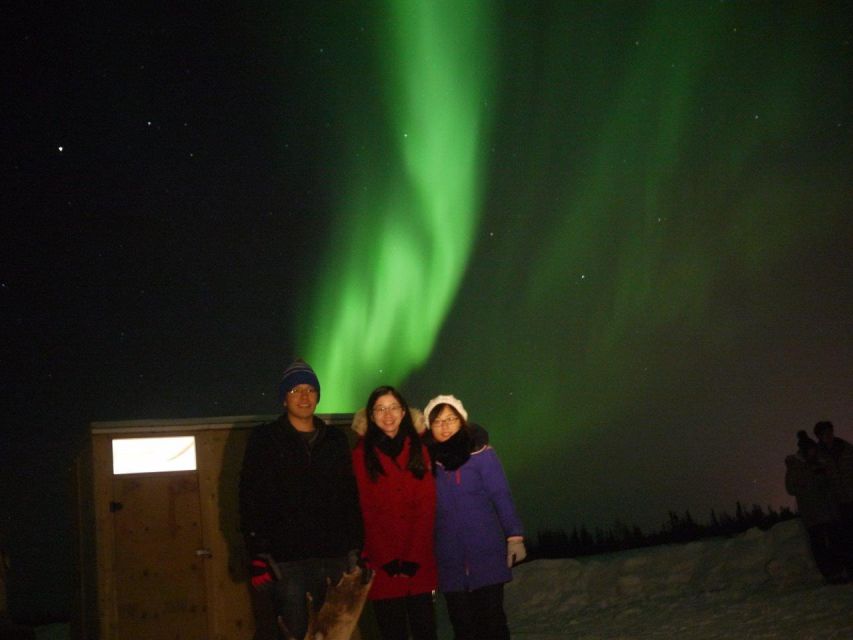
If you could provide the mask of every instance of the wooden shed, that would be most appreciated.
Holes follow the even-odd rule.
[[[239,528],[238,505],[239,473],[248,432],[259,423],[272,420],[275,416],[241,416],[202,419],[146,420],[92,423],[88,445],[75,462],[74,477],[77,507],[78,599],[72,630],[72,638],[123,640],[131,638],[186,640],[248,640],[254,637],[255,625],[247,573],[247,557]],[[328,423],[349,430],[350,414],[320,415]]]

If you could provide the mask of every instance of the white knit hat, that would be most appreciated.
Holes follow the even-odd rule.
[[[442,404],[446,404],[452,406],[463,419],[467,423],[468,415],[461,401],[452,395],[438,395],[429,401],[426,406],[423,413],[425,422],[428,429],[430,428],[429,419],[429,415],[435,407]]]

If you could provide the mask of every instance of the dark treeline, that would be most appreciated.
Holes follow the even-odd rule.
[[[609,529],[595,528],[591,533],[584,525],[574,527],[570,534],[563,529],[548,529],[538,531],[536,540],[530,540],[530,558],[567,558],[605,553],[664,544],[684,543],[706,538],[736,535],[754,527],[766,530],[781,521],[797,517],[790,509],[784,506],[779,512],[768,506],[766,510],[759,505],[753,505],[751,509],[746,509],[738,500],[734,516],[724,511],[718,514],[712,509],[707,524],[702,524],[695,521],[688,509],[683,515],[669,511],[669,521],[663,524],[660,531],[645,533],[636,525],[629,526],[617,520]]]

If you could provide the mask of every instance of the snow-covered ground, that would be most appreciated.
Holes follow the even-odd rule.
[[[853,639],[853,585],[825,586],[813,563],[799,519],[782,522],[765,533],[755,528],[735,538],[706,540],[683,545],[662,546],[578,559],[538,560],[516,567],[513,580],[506,588],[506,606],[512,637],[528,640],[567,638],[579,640],[678,639],[694,640],[771,639]],[[69,631],[63,624],[37,629],[37,640],[67,640]],[[449,640],[453,634],[440,606],[440,639]]]
[[[540,560],[525,564],[514,570],[514,581],[506,587],[506,607],[513,637],[531,640],[562,638],[611,640],[632,638],[709,640],[743,638],[806,639],[853,638],[853,585],[825,586],[812,560],[800,520],[781,522],[765,533],[755,528],[735,538],[705,540],[683,545],[670,545],[578,559]]]

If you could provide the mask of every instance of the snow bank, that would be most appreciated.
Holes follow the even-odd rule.
[[[558,637],[589,638],[766,638],[853,637],[853,585],[825,586],[811,558],[806,535],[798,518],[780,523],[765,533],[755,528],[737,537],[704,540],[682,545],[669,545],[577,559],[537,560],[515,568],[513,581],[506,586],[506,608],[513,636],[552,638]]]
[[[578,559],[539,560],[519,566],[514,572],[514,581],[507,586],[507,598],[523,608],[559,606],[565,610],[594,606],[601,608],[631,600],[673,596],[776,583],[781,586],[822,581],[810,556],[808,545],[799,520],[790,520],[777,525],[766,533],[754,528],[732,539],[711,539],[680,545],[666,545]],[[548,589],[540,588],[543,583],[549,585]]]

